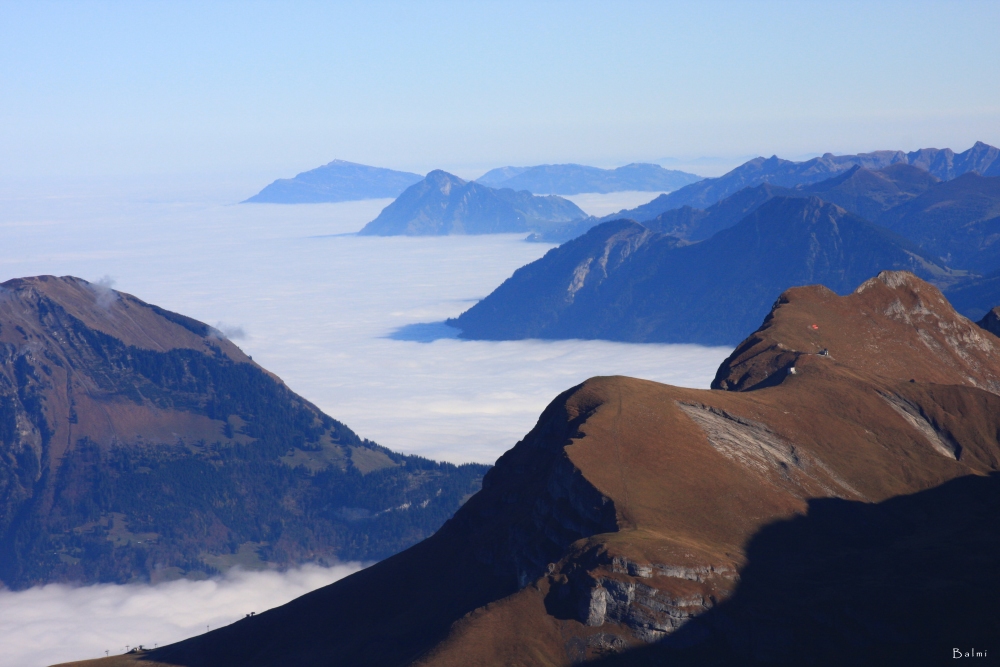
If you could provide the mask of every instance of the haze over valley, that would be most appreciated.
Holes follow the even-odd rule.
[[[471,342],[435,336],[456,334],[439,324],[488,292],[506,274],[544,252],[549,246],[526,243],[517,235],[376,239],[353,236],[387,201],[383,200],[295,207],[157,203],[91,197],[50,200],[7,199],[0,226],[11,240],[0,252],[2,278],[56,273],[81,276],[210,323],[293,389],[365,437],[394,450],[457,463],[491,463],[529,430],[552,395],[595,374],[625,374],[705,388],[730,348],[559,341]],[[198,622],[176,625],[184,587],[177,585],[78,588],[64,607],[54,587],[47,594],[12,592],[0,596],[0,637],[14,665],[33,665],[38,643],[53,644],[56,637],[79,637],[79,643],[61,641],[46,652],[49,663],[123,648],[126,643],[174,641],[198,630]],[[219,585],[219,603],[205,591],[206,622],[213,626],[291,598],[272,598],[260,603],[258,574],[250,573]],[[112,613],[71,614],[92,604],[103,608],[111,602],[122,611],[137,603],[151,609],[142,632],[137,622],[118,626]],[[266,575],[287,579],[291,591],[304,580],[322,585],[350,570],[342,568],[310,574]],[[631,199],[604,194],[598,204],[611,208]]]
[[[127,3],[0,0],[0,555],[0,662],[5,667],[458,667],[488,665],[619,667],[920,666],[985,656],[1000,633],[1000,90],[1000,4],[988,0],[857,3],[582,1],[480,3],[428,0],[374,2]]]

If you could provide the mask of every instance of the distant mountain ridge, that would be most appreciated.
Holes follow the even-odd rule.
[[[721,230],[732,226],[760,206],[776,196],[795,197],[817,196],[871,222],[877,222],[888,211],[923,194],[942,181],[918,167],[902,164],[895,164],[875,172],[857,165],[837,176],[818,183],[787,188],[766,183],[741,190],[703,210],[687,206],[665,212],[643,224],[653,230],[693,241],[705,240]]]
[[[336,202],[396,197],[408,187],[422,179],[421,175],[365,165],[335,159],[326,165],[301,173],[290,179],[278,179],[242,203],[277,203],[286,204]]]
[[[568,195],[584,193],[606,193],[622,191],[672,191],[703,179],[699,176],[681,171],[667,169],[655,164],[634,163],[613,169],[605,169],[575,164],[542,165],[530,167],[503,167],[491,170],[475,181],[494,188],[510,188],[516,190],[526,190],[535,194],[547,194]]]
[[[928,252],[955,266],[985,272],[1000,268],[1000,177],[982,176],[974,172],[967,173],[929,188],[918,196],[880,215],[876,220],[882,225],[917,242]]]
[[[585,217],[585,213],[571,201],[555,196],[537,196],[525,191],[491,188],[473,181],[469,182],[441,170],[429,172],[426,178],[411,186],[360,231],[360,235],[432,235],[465,234],[517,233],[542,229],[561,223]]]
[[[306,563],[382,559],[431,534],[476,489],[487,466],[439,464],[419,457],[400,455],[363,438],[287,388],[212,327],[113,290],[72,277],[41,276],[8,281],[0,285],[0,582],[13,589],[54,582],[125,582],[208,577],[239,563],[246,567],[277,567]]]
[[[945,182],[916,166],[898,163],[877,171],[856,165],[825,181],[788,188],[765,183],[745,188],[703,210],[687,206],[667,211],[642,223],[620,220],[601,223],[518,271],[487,298],[451,322],[470,338],[607,338],[632,341],[722,344],[743,324],[764,312],[768,302],[756,289],[776,290],[814,281],[842,293],[859,274],[855,271],[909,270],[940,286],[963,315],[976,320],[1000,302],[1000,179],[970,172]],[[852,239],[840,234],[838,217],[818,213],[820,201],[848,215],[849,229],[862,222],[868,232]],[[547,241],[595,224],[592,218],[559,226],[535,235]],[[813,202],[814,214],[788,216],[795,200]],[[833,228],[813,227],[812,215],[833,221]],[[622,229],[628,229],[629,245],[616,245]],[[748,225],[758,231],[747,235]]]
[[[908,153],[900,151],[878,151],[863,154],[838,156],[828,153],[821,157],[802,162],[795,162],[778,158],[755,158],[720,177],[706,179],[659,197],[644,205],[603,217],[601,221],[626,218],[641,222],[651,219],[666,211],[687,206],[704,209],[745,188],[767,183],[782,187],[804,186],[823,181],[857,166],[874,171],[898,164],[908,164],[925,170],[940,180],[950,180],[973,170],[984,176],[1000,176],[1000,150],[979,141],[972,148],[957,154],[950,149],[922,149]]]
[[[737,224],[693,245],[627,220],[604,223],[520,269],[482,301],[448,323],[462,330],[460,337],[474,339],[577,338],[716,345],[735,344],[742,333],[766,315],[773,294],[796,285],[819,283],[843,295],[880,270],[905,270],[946,284],[960,278],[930,259],[911,242],[814,196],[770,198]]]

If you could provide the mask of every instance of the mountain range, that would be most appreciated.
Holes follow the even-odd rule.
[[[950,149],[921,149],[907,153],[900,151],[879,151],[854,155],[837,156],[829,153],[807,161],[797,162],[781,159],[776,156],[751,160],[720,177],[705,179],[659,197],[639,207],[607,216],[601,220],[626,218],[641,222],[651,219],[666,211],[687,206],[704,209],[746,188],[766,183],[787,188],[821,182],[858,166],[874,171],[898,164],[913,165],[941,180],[949,180],[973,171],[983,176],[1000,176],[1000,150],[979,141],[972,148],[957,154]]]
[[[444,464],[396,453],[363,438],[301,398],[212,327],[116,291],[72,277],[43,276],[6,281],[0,289],[0,582],[14,589],[52,582],[127,582],[208,577],[236,564],[254,569],[304,563],[383,559],[431,534],[477,489],[488,466]]]
[[[601,223],[520,270],[478,304],[448,323],[463,330],[460,337],[495,340],[534,338],[597,338],[638,342],[735,344],[749,327],[767,312],[772,294],[793,286],[818,282],[843,295],[865,275],[882,270],[909,270],[943,288],[961,314],[977,320],[1000,302],[1000,178],[968,172],[945,182],[917,166],[900,162],[876,171],[856,165],[824,181],[787,187],[765,183],[748,187],[702,210],[689,206],[668,210],[640,223],[618,220]],[[592,218],[556,227],[535,235],[544,239],[574,233],[596,221]]]
[[[290,179],[279,179],[268,185],[257,194],[247,199],[242,203],[274,203],[287,204],[333,202],[396,197],[411,185],[421,180],[421,175],[358,164],[341,160],[334,160],[326,165],[301,173]]]
[[[669,192],[701,180],[700,176],[681,171],[665,169],[657,164],[634,163],[613,169],[605,169],[575,164],[542,165],[530,167],[503,167],[491,170],[475,181],[493,188],[509,188],[516,191],[526,190],[535,194],[555,194],[568,195],[584,193],[606,193],[622,191],[634,191]]]
[[[568,200],[555,196],[537,196],[525,191],[491,188],[473,181],[469,182],[441,170],[429,172],[426,178],[408,188],[360,231],[360,235],[426,235],[516,233],[542,229],[587,216],[584,212]]]
[[[593,378],[555,397],[532,430],[485,475],[482,489],[431,537],[391,558],[279,607],[170,646],[74,665],[98,667],[209,667],[326,664],[440,667],[466,665],[936,665],[952,658],[953,647],[982,647],[1000,634],[1000,538],[995,523],[1000,504],[1000,340],[956,313],[937,289],[906,272],[883,272],[842,297],[821,286],[797,287],[781,294],[763,323],[719,368],[712,390],[684,389],[626,377]]]
[[[732,345],[766,315],[775,295],[791,286],[820,283],[839,293],[848,293],[868,276],[885,269],[905,270],[940,282],[957,281],[960,277],[937,263],[910,241],[815,197],[772,197],[737,224],[693,245],[628,220],[603,223],[519,270],[487,297],[447,324],[461,329],[460,337],[493,340],[533,338],[593,338],[633,342],[699,343],[709,345]]]

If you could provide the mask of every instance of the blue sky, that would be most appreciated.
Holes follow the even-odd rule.
[[[1000,2],[696,2],[408,2],[352,3],[254,2],[0,2],[0,178],[177,176],[277,178],[338,158],[417,171],[445,167],[470,176],[496,165],[570,161],[609,166],[664,157],[778,155],[794,157],[817,153],[931,146],[965,149],[977,139],[1000,145],[1000,39]]]

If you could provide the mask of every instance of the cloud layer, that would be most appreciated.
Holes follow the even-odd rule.
[[[251,611],[260,612],[285,603],[301,595],[331,583],[360,569],[359,564],[344,564],[329,568],[306,566],[282,573],[231,570],[223,577],[198,582],[182,580],[154,585],[117,585],[107,584],[79,587],[53,584],[20,592],[0,591],[0,642],[4,667],[39,667],[65,661],[104,657],[107,650],[111,655],[125,653],[126,647],[164,645],[237,621]]]
[[[530,429],[545,405],[561,391],[593,375],[624,374],[688,386],[706,387],[729,349],[666,345],[634,345],[594,341],[464,341],[444,338],[430,342],[392,338],[402,328],[424,331],[440,329],[409,325],[440,322],[467,309],[522,265],[541,256],[551,246],[526,243],[516,236],[417,238],[356,237],[350,234],[375,217],[387,201],[303,206],[130,203],[98,198],[0,201],[0,280],[37,274],[74,275],[96,281],[95,290],[113,299],[107,274],[115,277],[114,287],[165,308],[210,322],[296,391],[364,436],[394,449],[446,460],[492,462]],[[0,641],[4,666],[27,667],[124,651],[126,646],[169,643],[285,602],[358,569],[356,564],[332,568],[305,567],[282,574],[233,572],[218,580],[147,585],[75,587],[52,585],[15,593],[0,591]],[[584,208],[616,210],[640,202],[614,195],[588,200]]]
[[[393,449],[453,461],[492,462],[530,429],[547,403],[563,390],[593,375],[623,374],[692,387],[706,387],[729,350],[691,346],[635,345],[594,341],[475,342],[446,339],[425,343],[390,338],[393,332],[412,324],[438,322],[460,313],[494,289],[517,268],[543,255],[551,246],[523,242],[517,235],[452,237],[359,237],[350,235],[376,216],[388,199],[328,205],[219,205],[162,203],[130,203],[96,198],[11,202],[0,214],[0,225],[8,241],[0,250],[0,279],[45,273],[72,274],[91,279],[108,274],[116,277],[115,287],[142,299],[219,326],[255,360],[284,379],[290,387],[364,436]],[[609,195],[586,195],[585,210],[599,212],[634,204],[656,193],[613,193]]]

